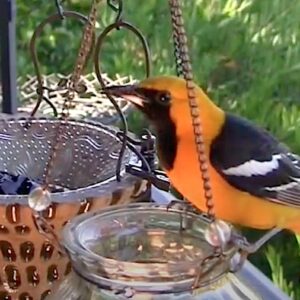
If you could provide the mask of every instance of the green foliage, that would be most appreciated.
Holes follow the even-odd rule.
[[[293,151],[300,153],[300,112],[299,108],[300,82],[300,31],[299,26],[300,4],[299,0],[194,0],[184,1],[184,11],[195,78],[216,102],[225,109],[242,115],[265,127],[281,140],[291,147]],[[145,35],[152,51],[153,74],[173,74],[175,69],[168,8],[167,1],[157,0],[144,1],[132,0],[125,2],[125,18],[137,26]],[[300,263],[300,237],[296,241],[292,234],[285,234],[274,240],[267,248],[251,258],[256,265],[272,278],[274,282],[294,299],[300,299],[299,277]],[[54,27],[47,27],[38,43],[38,51],[43,73],[60,72],[67,73],[72,70],[81,35],[82,24],[70,20],[56,23]],[[143,52],[136,38],[129,33],[121,30],[107,37],[100,59],[102,70],[112,75],[116,73],[124,75],[131,74],[139,79],[144,76]],[[17,28],[18,44],[18,69],[19,75],[33,74],[33,70],[28,50],[28,43],[34,29],[46,16],[55,11],[54,1],[44,1],[41,7],[41,1],[34,0],[30,1],[17,0],[18,10]],[[87,14],[91,0],[65,0],[64,4],[66,8]],[[103,5],[98,22],[98,33],[115,19],[115,14]],[[130,128],[138,133],[145,123],[141,116],[135,113],[130,117]]]
[[[279,286],[285,291],[289,294],[292,299],[300,299],[300,291],[296,283],[289,278],[291,276],[287,276],[287,273],[293,273],[294,276],[297,276],[297,270],[299,270],[299,262],[295,261],[287,260],[285,258],[285,252],[281,251],[277,251],[276,247],[268,246],[266,252],[266,256],[270,266],[272,279],[275,284]],[[295,252],[299,252],[299,248],[295,247],[295,245],[291,246],[289,243],[286,248],[287,253]]]

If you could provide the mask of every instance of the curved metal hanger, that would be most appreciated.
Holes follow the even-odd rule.
[[[116,176],[118,181],[122,180],[120,174],[122,163],[123,157],[125,152],[128,139],[127,134],[128,130],[128,126],[124,115],[116,101],[114,97],[108,93],[105,93],[105,89],[106,85],[103,78],[101,70],[99,61],[100,61],[99,57],[101,53],[105,39],[109,34],[115,30],[125,29],[131,32],[137,36],[142,45],[144,53],[145,61],[145,67],[146,77],[149,77],[151,71],[151,67],[150,63],[151,61],[149,48],[146,40],[142,32],[133,25],[128,22],[122,21],[123,11],[123,4],[122,0],[118,0],[118,5],[114,5],[111,1],[108,0],[107,3],[117,14],[115,21],[104,29],[97,39],[95,47],[94,58],[94,62],[95,72],[98,80],[104,92],[115,108],[120,117],[123,126],[122,139],[121,138],[122,143],[120,151],[117,165]]]
[[[63,19],[68,18],[74,19],[84,23],[88,22],[88,17],[84,15],[74,11],[64,11],[59,10],[58,12],[49,16],[38,25],[33,34],[29,44],[30,52],[34,66],[34,69],[36,74],[38,87],[37,88],[38,99],[36,104],[30,115],[33,118],[40,106],[42,101],[45,101],[52,107],[54,116],[57,116],[57,111],[55,107],[48,98],[44,96],[44,90],[46,89],[43,85],[43,80],[42,75],[40,69],[40,64],[37,53],[37,48],[36,46],[37,40],[41,35],[46,25],[51,24],[55,22]],[[93,46],[95,41],[95,36],[93,36]],[[89,55],[91,55],[93,47],[92,47]]]

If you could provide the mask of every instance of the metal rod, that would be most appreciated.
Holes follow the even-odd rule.
[[[16,64],[16,26],[15,22],[16,10],[16,0],[0,0],[0,52],[1,74],[2,98],[2,109],[3,113],[13,114],[17,112],[17,87]]]

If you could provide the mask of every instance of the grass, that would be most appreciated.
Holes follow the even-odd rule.
[[[290,146],[293,151],[300,154],[300,111],[299,107],[300,95],[300,31],[299,24],[300,4],[298,0],[283,1],[279,0],[194,0],[184,1],[184,13],[195,77],[197,81],[221,107],[244,116],[268,129],[283,142]],[[153,74],[174,74],[174,60],[167,1],[158,0],[136,1],[138,0],[124,1],[125,9],[124,16],[144,33],[150,45],[152,56]],[[274,239],[271,244],[250,259],[293,299],[300,299],[300,239],[286,233]],[[81,24],[68,21],[62,24],[58,22],[54,28],[47,27],[40,41],[38,51],[43,73],[59,72],[68,73],[72,70],[81,34]],[[143,53],[139,43],[130,33],[120,30],[107,38],[100,61],[103,70],[112,75],[116,73],[133,75],[138,78],[144,76]],[[18,10],[18,75],[32,74],[33,70],[28,53],[28,41],[36,25],[47,15],[54,11],[55,5],[50,1],[41,8],[38,0],[27,1],[17,0]],[[65,6],[83,13],[88,13],[90,1],[84,0],[65,0]],[[98,33],[116,17],[109,9],[102,7],[98,25]],[[145,124],[140,115],[135,114],[131,117],[130,128],[137,132]]]

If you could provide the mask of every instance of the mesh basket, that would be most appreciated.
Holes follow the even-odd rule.
[[[52,205],[44,212],[44,216],[54,229],[56,233],[74,216],[91,210],[104,208],[110,205],[130,202],[136,200],[144,189],[144,183],[140,180],[124,173],[121,183],[115,181],[115,171],[120,145],[112,130],[101,125],[79,121],[67,121],[63,123],[64,131],[49,183],[66,188],[63,192],[52,193]],[[70,270],[70,265],[67,258],[61,256],[54,244],[39,233],[34,222],[31,209],[27,205],[27,195],[0,195],[0,253],[1,278],[0,300],[15,299],[22,300],[43,299],[49,294],[53,283],[62,279]],[[25,119],[12,119],[10,120],[0,120],[0,170],[9,172],[13,174],[23,174],[32,179],[42,179],[57,127],[59,121],[48,119],[34,119],[28,127]],[[127,150],[124,157],[122,169],[129,160],[137,158]]]

